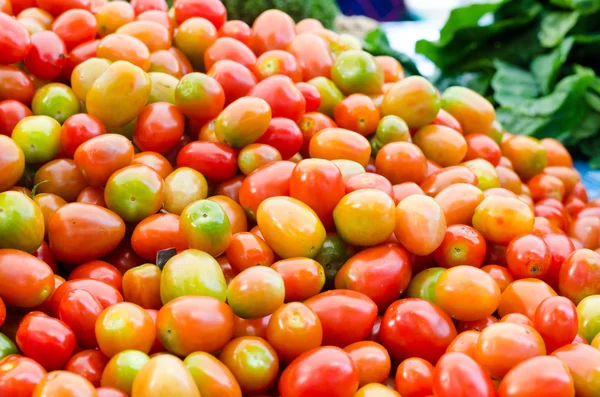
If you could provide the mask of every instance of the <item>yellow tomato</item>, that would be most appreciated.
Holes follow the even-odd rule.
[[[108,128],[114,128],[123,127],[136,118],[149,99],[151,91],[151,81],[147,74],[140,68],[126,61],[117,61],[112,64],[93,84],[86,97],[86,106],[89,114],[97,117]]]
[[[315,212],[299,200],[288,197],[279,196],[266,199],[259,205],[257,213],[257,222],[263,236],[271,248],[282,258],[303,257],[314,258],[320,250],[326,238],[326,230]]]
[[[388,239],[394,231],[395,223],[395,207],[393,199],[387,194],[380,190],[372,189],[361,189],[352,192],[343,197],[334,209],[333,215],[336,228],[341,238],[350,244],[362,246],[372,246],[383,242]]]
[[[95,81],[108,69],[111,64],[110,60],[98,58],[90,58],[75,67],[71,75],[71,85],[74,92],[81,102],[85,102],[88,93]]]

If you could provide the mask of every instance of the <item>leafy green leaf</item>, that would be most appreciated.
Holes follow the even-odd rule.
[[[592,169],[597,170],[595,169],[600,169],[600,155],[596,155],[598,156],[592,158],[588,163],[589,167]]]
[[[444,91],[447,87],[459,85],[472,89],[482,95],[486,95],[490,87],[491,80],[493,75],[493,69],[490,69],[477,72],[469,72],[452,75],[447,75],[441,74],[435,79],[434,83],[440,91]]]
[[[534,77],[530,72],[505,62],[498,60],[495,62],[496,72],[493,77],[491,84],[495,92],[494,97],[497,102],[501,105],[508,105],[514,97],[519,98],[536,98],[540,92]]]
[[[390,46],[386,33],[381,28],[376,28],[366,34],[362,44],[364,50],[375,56],[385,55],[393,57],[400,62],[404,69],[406,75],[421,75],[416,65],[412,59],[404,53],[397,51]]]
[[[600,0],[550,0],[550,4],[551,3],[557,6],[571,9],[576,10],[583,14],[590,14],[600,10]]]
[[[568,32],[575,26],[579,19],[580,15],[576,10],[572,12],[551,12],[545,15],[542,19],[538,36],[541,44],[545,47],[555,47],[563,40]]]
[[[518,29],[528,25],[537,18],[543,8],[540,4],[532,0],[515,0],[471,5],[453,10],[446,24],[440,33],[440,39],[436,42],[421,40],[416,43],[416,52],[425,55],[441,69],[445,71],[470,71],[474,69],[463,66],[467,62],[473,62],[473,57],[478,66],[490,66],[494,58],[504,56],[502,47],[506,47],[506,39],[516,38],[517,43],[524,31],[518,32]],[[496,18],[492,18],[492,24],[479,24],[480,19],[485,15],[495,11]],[[531,54],[537,54],[536,50],[528,51],[518,44],[520,55]],[[482,49],[482,55],[473,56],[473,52]],[[509,7],[512,13],[504,12],[500,18],[500,12]],[[537,31],[533,33],[538,47]],[[510,32],[519,33],[511,36]]]
[[[589,90],[585,95],[586,103],[595,111],[600,113],[600,96]]]
[[[574,43],[574,37],[569,37],[563,41],[555,50],[547,54],[537,56],[533,61],[531,65],[532,72],[544,94],[547,94],[551,91],[558,76],[561,68],[566,61]]]

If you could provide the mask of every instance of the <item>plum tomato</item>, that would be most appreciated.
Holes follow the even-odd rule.
[[[420,148],[428,159],[443,167],[447,167],[457,165],[464,159],[467,152],[467,144],[464,137],[457,131],[448,127],[436,125],[429,125],[420,129],[412,136],[412,142]]]
[[[177,49],[181,54],[181,59],[180,66],[182,66],[182,74],[185,75],[193,70],[186,71],[182,62],[187,62],[191,70],[192,63],[198,69],[204,69],[204,57],[206,52],[216,41],[218,37],[217,30],[211,22],[204,18],[200,17],[193,17],[186,20],[180,25],[175,33],[173,43],[174,47],[168,50],[173,53],[173,49]],[[204,70],[211,70],[207,66]],[[173,54],[177,57],[179,54]]]
[[[18,122],[27,117],[32,115],[31,110],[24,104],[18,101],[9,99],[0,102],[0,135],[5,135],[10,137],[14,128]]]
[[[76,200],[79,195],[87,185],[86,181],[82,173],[77,167],[73,160],[67,159],[58,159],[46,163],[38,169],[34,176],[33,184],[38,185],[36,193],[50,193],[59,197],[68,202],[72,202]]]
[[[500,301],[498,308],[498,314],[502,317],[510,313],[518,313],[526,315],[528,318],[533,319],[535,315],[535,312],[541,302],[545,299],[553,296],[557,296],[556,292],[546,283],[537,279],[530,278],[526,279],[517,280],[509,284],[501,294]]]
[[[84,290],[73,290],[64,296],[60,302],[58,316],[74,333],[78,346],[85,348],[93,348],[97,347],[95,331],[95,323],[103,308],[100,302],[91,294]]]
[[[214,78],[221,86],[224,92],[225,98],[225,105],[228,105],[238,99],[247,95],[257,83],[257,78],[247,67],[237,62],[228,59],[224,59],[214,63],[207,73],[210,77]]]
[[[397,116],[406,122],[410,129],[417,129],[423,127],[431,122],[437,115],[440,109],[440,100],[437,92],[435,88],[429,81],[422,77],[418,76],[411,76],[395,83],[385,95],[381,107],[383,116],[393,115]]]
[[[312,350],[305,353],[292,362],[283,372],[279,381],[279,392],[287,397],[299,397],[309,394],[314,397],[337,397],[354,396],[359,386],[360,378],[358,369],[348,354],[340,348],[329,346],[324,346]],[[310,372],[311,376],[307,376]]]
[[[495,196],[488,196],[476,207],[473,217],[473,225],[484,237],[487,241],[498,244],[508,244],[515,237],[522,234],[528,234],[533,230],[534,216],[532,209],[526,204],[518,199]]]
[[[219,28],[218,33],[219,37],[229,37],[237,40],[241,42],[247,46],[251,46],[252,35],[252,31],[250,27],[246,22],[239,20],[228,20]]]
[[[162,154],[166,154],[177,145],[184,132],[184,115],[177,107],[169,103],[159,102],[148,105],[142,110],[138,116],[137,122],[133,132],[133,141],[138,148],[143,151],[154,151]]]
[[[568,299],[564,297],[555,296],[548,298],[541,302],[535,312],[533,320],[533,326],[540,334],[545,342],[547,352],[550,353],[563,346],[571,343],[577,335],[578,329],[578,322],[577,324],[578,314],[575,305]]]
[[[95,12],[99,37],[103,37],[111,33],[115,33],[118,28],[134,20],[136,15],[132,6],[129,2],[121,4],[121,3],[108,2]]]
[[[210,353],[215,353],[224,347],[233,336],[234,326],[234,315],[230,307],[217,299],[206,296],[185,296],[172,300],[159,310],[156,322],[156,327],[159,340],[170,352],[180,356],[185,356],[197,351],[204,351]],[[197,315],[199,309],[204,314]],[[203,335],[199,339],[198,335]]]
[[[38,78],[44,80],[52,80],[60,75],[67,62],[67,48],[61,38],[55,32],[47,30],[36,33],[31,36],[31,50],[29,50],[24,60],[25,65],[28,71]]]
[[[526,278],[543,278],[547,273],[551,264],[552,257],[550,249],[546,244],[543,239],[532,234],[518,236],[513,239],[508,246],[506,258],[507,260],[508,268],[513,276],[517,279]]]
[[[78,202],[92,204],[102,207],[106,207],[104,199],[104,189],[99,187],[89,186],[82,190],[78,196],[76,201]]]
[[[131,243],[133,248],[136,253],[148,261],[153,262],[156,258],[157,252],[163,249],[174,248],[179,252],[188,248],[187,242],[184,235],[180,230],[180,220],[178,215],[161,213],[150,216],[144,219],[136,225],[131,238]]]
[[[434,252],[442,243],[444,239],[446,226],[446,222],[444,214],[438,203],[433,199],[429,197],[417,195],[413,195],[405,198],[397,206],[395,214],[395,235],[399,242],[412,253],[418,255],[428,255]]]
[[[352,94],[336,105],[334,111],[334,119],[339,127],[351,130],[359,133],[364,136],[369,136],[376,130],[380,120],[380,114],[372,99],[363,94]]]
[[[502,150],[502,154],[510,160],[514,167],[515,171],[525,182],[543,171],[547,164],[547,158],[546,151],[539,141],[534,138],[526,136],[515,136],[503,141],[501,146]]]
[[[556,357],[548,356],[550,357],[534,357],[519,364],[509,371],[500,384],[498,392],[501,397],[512,397],[538,394],[540,390],[544,390],[544,394],[549,397],[575,397],[575,390],[573,378],[566,364]]]
[[[54,276],[51,268],[46,263],[32,255],[15,249],[0,249],[0,297],[5,304],[18,307],[31,308],[38,306],[48,299],[52,294],[54,290]],[[14,263],[19,263],[19,266],[14,266]]]
[[[56,33],[63,41],[66,46],[69,50],[81,43],[93,40],[96,36],[97,32],[97,21],[93,14],[89,11],[81,9],[72,9],[67,11],[66,11],[57,17],[52,24],[52,31]]]
[[[498,285],[502,293],[508,285],[514,281],[514,277],[506,267],[492,264],[493,265],[487,265],[482,267],[481,269],[490,275]]]
[[[179,221],[179,228],[189,247],[189,248],[202,250],[215,257],[221,255],[229,245],[231,237],[231,224],[227,215],[223,208],[216,202],[208,200],[198,200],[188,205],[182,212]]]
[[[432,363],[436,363],[446,350],[448,346],[457,335],[455,326],[451,319],[441,308],[430,302],[420,299],[409,299],[398,300],[388,307],[382,319],[380,331],[381,342],[395,360],[402,360],[412,357],[422,358]]]
[[[242,97],[229,105],[218,115],[214,127],[215,135],[218,141],[233,148],[242,148],[258,140],[266,131],[271,120],[272,112],[268,102],[261,98],[247,97]]]
[[[299,82],[295,84],[305,98],[306,106],[306,112],[316,112],[320,107],[322,99],[320,93],[318,89],[312,85],[304,82]]]
[[[112,357],[118,353],[130,349],[137,350],[148,353],[153,345],[156,336],[155,331],[154,322],[146,310],[135,304],[127,302],[120,302],[104,309],[99,315],[95,324],[95,332],[99,348],[108,357]]]
[[[454,352],[458,352],[463,353],[469,356],[469,357],[474,358],[474,354],[476,345],[479,337],[480,331],[471,329],[461,332],[448,347],[446,353]]]
[[[226,284],[224,276],[218,262],[210,255],[205,252],[193,249],[188,249],[172,257],[164,266],[161,274],[160,287],[161,300],[165,304],[178,297],[191,295],[196,296],[207,296],[216,298],[224,302],[226,299]]]
[[[221,351],[218,356],[219,360],[231,371],[237,380],[243,393],[253,394],[260,393],[265,391],[275,384],[279,370],[279,359],[273,347],[265,340],[259,337],[246,336],[234,339],[227,344]]]
[[[478,186],[478,176],[470,169],[464,166],[453,166],[444,168],[427,175],[419,185],[423,189],[424,193],[430,196],[435,196],[443,190],[455,184],[461,183],[465,183]]]
[[[493,105],[486,99],[476,92],[466,87],[453,86],[446,89],[442,95],[441,102],[441,108],[458,120],[462,127],[464,135],[469,135],[475,133],[482,133],[487,134],[488,131],[492,129],[492,125],[495,120],[495,113]]]
[[[96,80],[108,69],[112,62],[106,59],[96,58],[95,57],[84,61],[80,64],[74,67],[70,76],[70,80],[72,89],[81,102],[85,103],[88,94]]]
[[[338,346],[343,348],[353,343],[365,340],[371,331],[375,322],[377,315],[377,307],[373,301],[367,296],[359,292],[348,290],[331,290],[316,295],[303,302],[316,313],[320,320],[323,328],[323,345],[329,345]],[[347,327],[348,322],[351,317],[353,320],[353,327]]]
[[[254,143],[248,145],[241,149],[238,158],[238,165],[243,174],[247,175],[264,165],[274,161],[278,161],[282,160],[281,155],[277,149],[269,145],[258,143]]]
[[[257,59],[256,68],[258,80],[263,80],[274,75],[283,75],[291,78],[294,83],[302,82],[302,72],[296,58],[288,52],[276,49],[268,51],[262,54]]]
[[[302,71],[302,77],[303,81],[308,81],[314,78],[324,76],[329,76],[331,68],[333,64],[333,58],[327,42],[315,33],[307,32],[299,34],[292,40],[287,49],[291,54],[295,56]]]
[[[395,389],[405,397],[417,397],[430,395],[433,391],[433,377],[434,367],[427,361],[423,359],[414,357],[415,358],[409,358],[401,362],[396,371],[395,378]]]
[[[110,65],[102,75],[95,80],[86,97],[86,106],[88,113],[96,117],[108,128],[119,128],[124,127],[135,119],[146,104],[150,96],[151,90],[151,80],[143,70],[135,65],[125,61],[118,60]],[[122,108],[121,103],[128,103],[126,110]]]
[[[60,143],[62,152],[69,158],[73,158],[77,148],[82,144],[94,137],[105,134],[106,130],[103,124],[96,117],[81,113],[69,117],[63,124],[61,130],[61,136]]]
[[[409,142],[392,142],[383,146],[378,152],[376,157],[375,164],[378,173],[390,180],[391,184],[397,184],[405,182],[410,182],[421,183],[426,176],[427,168],[427,162],[424,154],[419,147]]]
[[[476,230],[471,227],[464,225],[452,225],[447,227],[442,244],[435,250],[433,255],[437,265],[442,267],[449,268],[464,265],[477,267],[481,267],[484,261],[486,252],[486,243],[481,234]],[[437,195],[435,200],[438,201]]]
[[[287,14],[281,11],[275,9],[271,9],[263,12],[257,17],[252,26],[252,48],[255,53],[259,55],[271,50],[285,50],[296,36],[294,20]]]
[[[160,354],[151,358],[149,362],[139,370],[133,383],[131,395],[134,396],[157,397],[168,395],[174,395],[190,397],[200,397],[200,394],[192,376],[180,359],[174,356],[166,354]]]
[[[123,294],[126,301],[134,303],[146,309],[151,309],[158,310],[162,305],[160,294],[160,287],[161,271],[159,267],[153,264],[145,264],[140,266],[134,267],[126,271],[122,279],[122,284]]]
[[[305,352],[321,346],[323,331],[319,317],[308,307],[304,304],[299,302],[292,302],[284,305],[278,308],[272,315],[269,321],[266,332],[267,340],[275,350],[282,361],[289,363]]]
[[[45,228],[44,213],[36,203],[28,196],[15,191],[0,192],[0,249],[15,249],[31,253],[35,252],[40,246],[44,238]]]
[[[383,68],[379,65],[374,57],[365,51],[355,50],[348,50],[338,55],[333,64],[331,70],[331,76],[333,81],[340,90],[346,94],[361,93],[369,95],[381,93],[384,80]]]
[[[329,117],[334,117],[335,108],[344,98],[344,96],[337,86],[329,79],[323,76],[319,76],[308,81],[308,84],[316,88],[321,98],[321,104],[316,111]]]
[[[212,395],[226,397],[242,397],[241,389],[236,379],[231,371],[220,361],[214,356],[205,352],[194,352],[185,358],[184,363],[192,376],[201,395],[206,396]]]
[[[187,116],[194,119],[209,120],[217,116],[223,109],[225,102],[225,95],[223,90],[219,83],[214,78],[202,73],[191,73],[184,76],[178,84],[175,90],[175,99],[177,107]]]
[[[282,277],[285,288],[285,302],[298,301],[302,301],[318,294],[325,284],[325,272],[322,265],[317,261],[307,258],[291,258],[275,262],[271,267],[274,270]]]
[[[391,142],[407,142],[411,143],[412,141],[411,135],[408,126],[405,121],[399,117],[392,115],[382,117],[378,124],[374,135],[370,139],[370,141],[373,153],[376,155],[382,147]]]
[[[442,356],[437,364],[433,373],[433,391],[435,396],[444,397],[454,397],[458,390],[466,396],[471,396],[492,397],[496,396],[496,391],[491,379],[478,362],[464,353],[456,352],[451,352]]]
[[[175,16],[175,20],[178,25],[180,25],[186,20],[193,17],[201,17],[209,20],[218,30],[227,21],[227,11],[224,5],[219,0],[179,0],[174,8]]]
[[[600,355],[598,349],[594,349],[593,347],[575,343],[564,346],[551,354],[561,360],[568,368],[574,382],[576,396],[594,396],[600,386]],[[546,374],[549,372],[536,372],[533,373]]]
[[[481,158],[487,160],[495,167],[499,164],[502,154],[499,146],[493,139],[486,135],[474,133],[465,137],[468,148],[465,158],[465,161]]]
[[[396,213],[395,204],[392,198],[388,194],[376,189],[361,189],[347,194],[338,203],[333,212],[333,219],[339,235],[346,242],[353,245],[366,246],[373,246],[384,242],[393,234],[396,223],[395,217]]]
[[[145,72],[149,71],[150,63],[150,51],[144,42],[136,37],[129,35],[115,32],[106,36],[100,40],[96,49],[96,57],[103,58],[112,62],[121,61],[127,61],[133,66],[137,66]]]
[[[18,397],[22,397],[31,396],[38,383],[46,376],[47,372],[36,360],[16,354],[12,354],[1,360],[0,361],[0,385],[2,385],[2,391],[8,395]]]
[[[409,284],[406,294],[406,298],[417,298],[426,300],[434,303],[434,287],[438,279],[445,270],[444,268],[436,267],[428,268],[420,271],[414,275]]]
[[[224,181],[233,177],[237,171],[237,155],[234,149],[224,144],[216,142],[210,142],[196,141],[188,144],[181,149],[177,156],[177,168],[188,167],[197,171],[210,180],[215,181]]]
[[[50,371],[62,368],[71,356],[75,347],[75,334],[64,322],[40,312],[34,311],[25,316],[19,325],[16,336],[16,341],[20,350],[27,356],[35,360],[42,365],[45,369]]]
[[[52,118],[44,115],[33,115],[25,118],[18,122],[12,133],[12,139],[22,150],[24,154],[26,163],[43,163],[56,158],[60,150],[60,135],[61,127],[59,122]]]
[[[200,172],[188,167],[179,167],[171,173],[165,179],[165,191],[164,210],[179,216],[185,207],[195,201],[207,198],[207,190],[208,188],[206,180]]]
[[[105,368],[109,361],[109,359],[100,350],[95,349],[81,351],[73,355],[66,364],[64,370],[74,373],[88,380],[95,387],[100,387],[102,375]]]
[[[173,167],[169,160],[165,157],[159,153],[150,151],[146,151],[135,154],[133,160],[132,165],[144,165],[158,173],[163,179],[167,177],[173,171]]]
[[[474,172],[478,179],[478,187],[483,191],[494,188],[500,188],[500,181],[494,166],[486,160],[478,158],[479,159],[470,160],[465,162],[461,164]]]
[[[248,231],[248,221],[244,211],[242,207],[234,200],[226,196],[222,195],[215,195],[217,196],[212,196],[208,199],[215,202],[221,206],[227,215],[230,221],[232,229],[231,230],[232,235],[236,233],[239,233]]]
[[[272,250],[262,238],[248,232],[240,232],[232,235],[231,240],[225,252],[229,263],[235,273],[239,273],[246,269],[255,266],[271,266],[274,261],[274,255]]]
[[[437,280],[434,286],[434,298],[436,303],[447,313],[454,319],[461,321],[473,321],[478,320],[490,315],[495,312],[498,306],[500,297],[500,290],[496,282],[486,272],[472,266],[457,266],[444,271]]]
[[[589,296],[595,295],[600,293],[600,283],[597,281],[600,280],[600,254],[585,248],[573,251],[564,261],[559,272],[558,284],[560,295],[564,296],[570,299],[577,305],[583,299]]]
[[[386,178],[378,174],[371,172],[367,172],[358,174],[351,177],[346,181],[345,188],[346,194],[357,190],[364,189],[373,189],[380,190],[394,198],[392,189],[393,190],[391,182]]]
[[[215,63],[220,60],[227,59],[237,62],[246,67],[255,74],[257,57],[248,46],[239,41],[229,37],[219,37],[204,53],[204,66],[206,70],[210,70]]]
[[[5,13],[0,12],[0,23],[3,28],[0,34],[0,60],[0,64],[7,65],[17,63],[25,58],[32,47],[32,42],[29,34],[25,28],[15,19]]]
[[[285,297],[285,287],[283,279],[279,273],[269,267],[263,266],[256,266],[245,269],[234,278],[229,285],[227,291],[227,301],[234,313],[239,317],[246,319],[252,319],[261,318],[270,314],[283,305]]]
[[[379,311],[383,310],[400,297],[407,288],[412,275],[410,254],[401,246],[394,244],[384,244],[368,248],[351,257],[338,272],[335,279],[336,288],[353,290],[363,293],[373,300],[378,307]]]

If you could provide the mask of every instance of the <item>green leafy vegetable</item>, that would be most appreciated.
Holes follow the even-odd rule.
[[[540,29],[538,36],[541,44],[545,47],[554,47],[558,45],[575,25],[579,19],[580,15],[577,11],[572,12],[551,12],[542,17]]]

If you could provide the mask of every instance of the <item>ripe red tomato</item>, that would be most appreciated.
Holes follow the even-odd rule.
[[[73,331],[77,340],[78,346],[85,348],[93,348],[97,347],[97,343],[95,333],[95,323],[103,308],[100,302],[91,294],[84,290],[73,290],[64,296],[60,301],[58,315],[61,321],[68,325]]]
[[[320,263],[312,259],[298,257],[300,258],[291,258],[278,261],[271,266],[283,279],[285,287],[285,299],[287,302],[294,301],[302,301],[318,294],[322,289],[325,283],[325,273],[323,268]]]
[[[295,85],[300,91],[304,97],[306,102],[306,112],[316,112],[319,108],[321,104],[322,100],[321,94],[316,87],[310,84],[304,82],[300,82]]]
[[[534,357],[516,366],[502,379],[498,391],[500,397],[518,397],[535,396],[542,392],[544,396],[553,397],[575,397],[575,388],[573,380],[568,367],[559,359],[555,357]]]
[[[303,143],[303,136],[301,131],[297,124],[291,119],[280,117],[275,117],[270,120],[269,126],[265,132],[256,142],[272,146],[278,150],[281,155],[282,159],[287,160],[299,152]]]
[[[323,345],[330,345],[334,346],[345,347],[353,343],[365,340],[370,333],[377,317],[377,307],[373,301],[365,295],[356,291],[346,290],[333,290],[318,294],[305,301],[305,304],[315,312],[321,321],[323,329]],[[353,326],[347,327],[351,321]]]
[[[9,136],[10,137],[14,128],[18,122],[24,118],[32,115],[31,110],[21,102],[14,100],[7,100],[0,102],[0,134]]]
[[[395,389],[404,397],[422,397],[430,395],[433,391],[433,376],[434,368],[432,364],[425,360],[420,358],[410,358],[401,362],[397,369],[395,377]]]
[[[73,353],[75,346],[75,334],[64,322],[40,312],[32,312],[25,316],[17,329],[16,340],[20,350],[27,356],[34,359],[48,370],[57,370],[63,367]]]
[[[403,247],[396,244],[383,244],[378,246],[368,248],[351,257],[338,272],[335,279],[336,288],[353,290],[363,293],[373,300],[381,312],[401,296],[408,286],[412,275],[410,254]]]
[[[35,88],[34,83],[27,74],[13,66],[6,66],[0,65],[0,100],[16,100],[26,105],[30,104],[35,92]]]
[[[562,266],[566,258],[575,250],[575,246],[570,238],[564,235],[554,234],[549,234],[542,237],[542,238],[550,250],[552,259],[544,280],[554,289],[558,289],[559,273]]]
[[[275,9],[264,11],[254,22],[252,28],[253,33],[252,42],[252,49],[259,55],[269,50],[286,49],[296,35],[295,30],[295,25],[294,21],[290,16],[283,12]]]
[[[18,307],[32,308],[42,303],[51,295],[54,290],[54,276],[51,268],[45,263],[34,256],[18,250],[10,249],[0,249],[0,296],[6,304]],[[15,266],[14,263],[19,263],[19,266]]]
[[[274,75],[284,75],[289,77],[296,83],[302,81],[302,73],[295,57],[288,52],[281,50],[271,50],[260,55],[257,60],[256,68],[259,80],[263,80]]]
[[[563,346],[571,343],[577,335],[578,329],[578,317],[575,305],[568,298],[555,296],[557,297],[550,297],[541,302],[536,311],[533,320],[533,326],[540,334],[544,340],[547,352],[550,353]]]
[[[201,17],[207,19],[214,25],[217,30],[227,21],[227,12],[225,7],[221,1],[217,0],[178,0],[175,5],[175,19],[177,24],[180,25],[186,20],[193,17]]]
[[[565,259],[560,270],[559,277],[559,291],[561,295],[570,299],[577,305],[583,298],[600,293],[600,254],[585,248],[573,252]]]
[[[122,295],[113,287],[100,281],[89,279],[79,279],[77,280],[70,280],[60,285],[55,291],[51,298],[52,312],[58,316],[60,311],[60,304],[63,298],[70,292],[79,289],[85,290],[98,300],[105,309],[110,306],[123,301]]]
[[[251,46],[252,32],[250,26],[243,21],[237,20],[229,20],[224,23],[221,27],[218,32],[219,37],[229,37],[237,40],[241,42],[247,46]]]
[[[28,397],[32,396],[33,392],[37,385],[45,376],[47,372],[38,362],[33,359],[15,354],[12,354],[1,360],[0,361],[0,389],[4,396],[17,397]]]
[[[551,264],[552,257],[550,250],[542,238],[531,234],[515,237],[508,246],[506,258],[509,270],[516,279],[529,278],[543,278],[547,273]]]
[[[279,381],[279,391],[281,395],[288,397],[299,397],[309,395],[313,397],[342,397],[353,396],[359,385],[359,374],[356,366],[348,354],[339,348],[330,346],[317,348],[305,353],[292,362],[283,372]]]
[[[69,50],[78,45],[92,40],[96,37],[97,31],[97,23],[96,19],[92,13],[86,10],[78,9],[72,9],[63,13],[55,19],[52,25],[52,31],[58,35],[62,39],[68,50]]]
[[[267,164],[254,171],[244,179],[240,188],[239,195],[239,203],[251,218],[255,217],[259,205],[268,198],[278,196],[290,196],[290,180],[292,173],[296,166],[296,164],[290,161],[279,161]]]
[[[249,69],[242,64],[229,59],[223,59],[214,63],[207,73],[219,83],[223,89],[225,97],[225,106],[242,97],[248,94],[253,87],[257,84],[257,78]]]
[[[55,33],[51,31],[42,31],[31,36],[32,47],[25,58],[25,65],[32,74],[42,80],[51,80],[60,75],[67,62],[67,49],[62,39]]]
[[[358,369],[359,375],[359,387],[372,383],[384,383],[388,378],[391,368],[391,362],[390,357],[386,349],[378,343],[373,341],[364,341],[354,343],[343,349],[350,357]]]
[[[106,133],[106,130],[104,126],[96,117],[83,113],[79,113],[68,118],[64,123],[61,130],[61,148],[64,155],[69,158],[73,158],[76,150],[82,144],[92,138]]]
[[[114,172],[131,164],[133,160],[134,153],[134,149],[131,141],[122,135],[114,134],[101,134],[79,145],[74,154],[74,160],[76,165],[83,173],[85,178],[90,185],[95,186],[103,187]]]
[[[182,148],[177,156],[177,167],[190,167],[203,174],[204,176],[213,181],[224,181],[233,177],[237,170],[237,155],[234,149],[222,143],[214,142],[196,141],[188,144]]]
[[[102,352],[96,349],[84,350],[73,355],[66,364],[64,370],[77,374],[88,380],[95,387],[100,387],[100,384],[103,371],[109,360]]]
[[[134,229],[131,239],[132,246],[135,252],[147,261],[154,262],[158,251],[169,248],[174,248],[179,252],[187,249],[187,242],[184,236],[180,231],[179,226],[179,216],[174,214],[166,214],[160,213],[148,217],[141,221]]]
[[[208,49],[204,54],[204,66],[206,70],[210,70],[217,61],[227,59],[240,63],[254,73],[256,66],[256,55],[246,45],[239,41],[229,37],[220,37]]]
[[[486,243],[482,235],[472,227],[464,225],[451,225],[446,228],[443,242],[433,253],[436,265],[447,268],[464,265],[477,267],[481,267],[484,261],[486,252]]]
[[[69,275],[68,280],[82,279],[87,278],[103,282],[111,286],[121,293],[122,291],[122,276],[117,268],[106,262],[101,260],[94,260],[77,266]]]
[[[443,355],[447,347],[457,335],[456,328],[450,317],[441,309],[433,303],[420,299],[401,299],[388,307],[382,319],[380,331],[381,342],[388,350],[393,358],[400,360],[412,357],[420,357],[434,364]]]
[[[29,34],[25,28],[14,18],[4,13],[0,12],[0,26],[2,26],[2,30],[0,32],[0,65],[7,65],[19,62],[25,58],[32,46]]]
[[[291,119],[295,122],[299,121],[306,111],[306,102],[303,95],[290,78],[283,75],[275,75],[266,78],[254,86],[248,95],[254,97],[258,97],[264,99],[270,105],[272,113],[272,117],[282,117]]]
[[[136,15],[139,15],[146,11],[151,10],[156,10],[166,12],[168,11],[168,5],[166,0],[131,0],[130,3],[134,10]]]
[[[437,364],[433,374],[433,392],[436,397],[496,397],[496,392],[491,379],[477,362],[467,355],[459,352],[451,352],[442,356]]]
[[[152,151],[165,154],[171,151],[179,142],[184,133],[185,125],[185,119],[183,114],[175,105],[164,102],[157,102],[147,106],[142,110],[138,116],[137,122],[133,132],[133,141],[137,147],[143,151]]]

